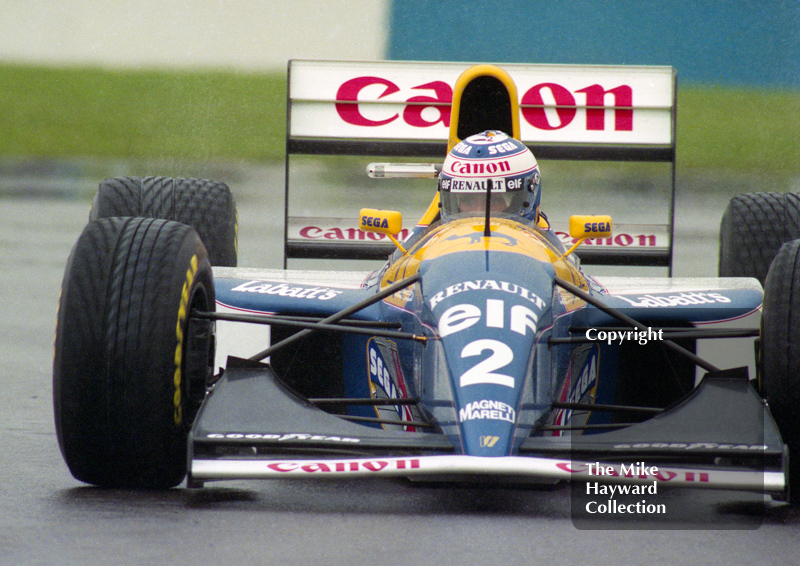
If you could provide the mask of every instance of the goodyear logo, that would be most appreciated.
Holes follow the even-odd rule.
[[[174,425],[179,426],[183,421],[182,404],[182,384],[183,378],[182,373],[183,361],[184,330],[186,327],[186,323],[189,310],[189,300],[192,287],[198,268],[198,259],[197,255],[193,255],[190,261],[190,265],[187,271],[182,290],[178,313],[178,318],[176,328],[176,334],[177,342],[174,359],[175,368],[173,376],[174,393],[173,396],[173,404],[174,408],[173,415]]]

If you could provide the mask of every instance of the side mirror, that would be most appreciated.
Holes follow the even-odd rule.
[[[571,237],[579,240],[565,253],[565,257],[569,255],[587,238],[604,238],[612,236],[612,218],[608,215],[572,215],[569,221],[569,231]]]
[[[610,237],[612,233],[612,220],[611,216],[605,215],[572,215],[569,221],[569,229],[571,237],[576,239],[587,238],[599,238]]]
[[[396,235],[402,230],[402,214],[398,211],[389,211],[373,209],[361,209],[359,216],[359,229],[366,232],[373,232],[386,234],[397,247],[404,253],[407,252],[397,240]]]

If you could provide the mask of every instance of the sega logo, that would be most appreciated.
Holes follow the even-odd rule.
[[[385,360],[379,348],[372,337],[368,343],[368,365],[370,381],[382,390],[387,397],[392,398],[402,398],[407,397],[405,388],[399,368],[395,367],[398,373],[399,386],[396,384],[388,363]],[[401,420],[413,421],[413,415],[409,407],[402,405],[393,406]],[[413,426],[408,428],[413,431]]]
[[[597,379],[597,351],[593,350],[588,361],[584,366],[579,377],[576,381],[568,398],[568,403],[579,403],[589,391],[596,385]]]
[[[499,153],[506,153],[510,151],[519,151],[519,148],[511,142],[504,142],[504,143],[488,146],[488,151],[490,155],[495,155]]]
[[[596,222],[594,223],[585,223],[584,228],[585,232],[592,233],[601,233],[610,232],[612,228],[611,222]]]
[[[374,217],[363,216],[361,220],[362,226],[374,227],[377,228],[384,228],[388,229],[389,226],[386,218]]]
[[[398,398],[402,396],[394,385],[389,369],[383,359],[383,357],[374,343],[370,340],[369,347],[369,371],[371,381],[378,384],[390,398]]]
[[[585,130],[590,131],[601,131],[606,129],[605,116],[605,95],[613,95],[614,131],[633,131],[633,88],[626,84],[607,89],[597,83],[572,91],[557,83],[547,82],[534,85],[523,93],[520,100],[521,114],[524,120],[533,127],[542,130],[558,130],[569,126],[575,118],[580,107],[576,95],[585,102]],[[371,99],[376,100],[401,92],[401,88],[391,80],[375,76],[363,76],[350,79],[341,84],[337,90],[335,108],[341,119],[348,124],[365,127],[379,127],[401,119],[400,113],[389,115],[382,119],[367,118],[360,112],[359,103],[372,101],[360,100],[359,96],[365,88],[376,86],[384,87],[383,92]],[[428,91],[432,94],[407,97],[401,120],[412,127],[426,128],[441,124],[449,128],[452,99],[452,87],[444,81],[433,81],[412,87],[411,91]],[[550,106],[549,101],[555,101],[555,116],[548,116],[544,109]],[[422,114],[428,109],[438,110],[438,117],[426,114],[427,118]]]

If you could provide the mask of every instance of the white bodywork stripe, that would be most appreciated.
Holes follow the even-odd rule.
[[[763,472],[709,468],[659,467],[657,473],[644,475],[622,475],[620,465],[600,463],[604,467],[612,467],[618,475],[598,475],[594,462],[575,461],[535,457],[482,457],[459,455],[428,455],[406,457],[341,459],[261,460],[237,459],[200,459],[191,461],[191,476],[193,480],[267,479],[287,478],[323,479],[365,477],[378,477],[449,476],[452,480],[465,475],[481,475],[567,481],[574,480],[607,483],[652,484],[690,488],[705,488],[780,493],[785,490],[785,478],[782,472]]]

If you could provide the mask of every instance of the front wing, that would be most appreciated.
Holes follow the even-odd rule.
[[[771,415],[746,378],[734,371],[717,376],[709,374],[687,399],[650,420],[617,431],[577,437],[531,437],[520,446],[518,454],[493,459],[459,454],[454,440],[435,432],[405,432],[366,427],[322,411],[284,386],[268,365],[230,358],[228,367],[204,402],[189,436],[189,487],[216,480],[295,478],[324,479],[363,477],[401,477],[455,481],[492,478],[523,481],[597,481],[603,483],[626,483],[763,492],[783,496],[786,490],[784,446]]]

